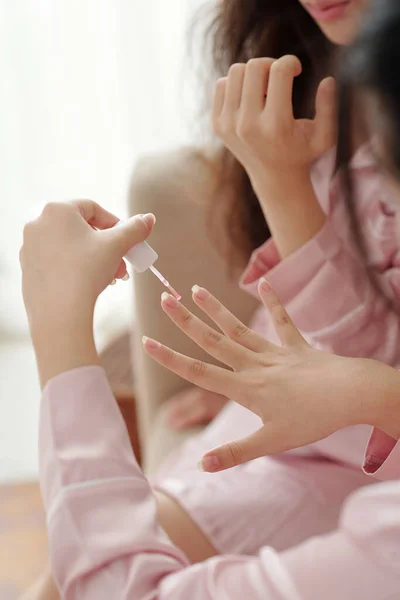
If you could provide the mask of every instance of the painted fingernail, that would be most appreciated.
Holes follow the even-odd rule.
[[[219,470],[221,466],[220,462],[217,456],[215,455],[207,455],[209,456],[204,456],[202,460],[199,464],[198,467],[200,471],[205,472],[214,472]]]
[[[268,280],[264,278],[262,278],[260,282],[260,289],[261,289],[266,292],[268,292],[272,289],[270,284]]]
[[[162,301],[165,306],[172,309],[176,309],[179,305],[178,301],[171,295],[166,292],[163,292],[161,296]]]
[[[130,274],[127,272],[122,278],[123,281],[128,281],[130,278]]]
[[[156,221],[154,214],[150,213],[142,215],[140,217],[145,223],[149,227],[154,225]]]
[[[114,285],[117,283],[116,279],[113,279],[110,284],[111,285],[113,286]]]
[[[194,295],[195,295],[197,299],[205,301],[206,300],[209,298],[209,294],[208,291],[201,287],[197,285],[195,285],[192,287],[192,291]]]
[[[156,350],[160,348],[161,346],[161,344],[155,340],[152,339],[145,336],[142,337],[142,342],[144,346],[149,349]]]

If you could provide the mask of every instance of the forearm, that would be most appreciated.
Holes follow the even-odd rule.
[[[320,206],[311,181],[309,170],[303,169],[297,172],[283,171],[279,172],[267,171],[252,177],[252,182],[281,258],[285,258],[301,247],[321,230],[326,220],[326,217]]]

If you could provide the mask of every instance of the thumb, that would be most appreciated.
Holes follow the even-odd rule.
[[[103,232],[103,235],[108,237],[110,241],[122,256],[123,256],[134,246],[146,240],[152,230],[156,220],[154,215],[150,213],[143,215],[137,215],[125,221],[121,221],[116,225],[118,225]]]
[[[271,424],[267,424],[248,437],[237,441],[230,442],[210,451],[204,455],[199,465],[199,470],[207,472],[216,472],[225,470],[264,456],[280,453],[283,448],[283,443],[276,428]]]
[[[316,143],[319,152],[324,152],[331,148],[335,142],[336,120],[336,83],[333,77],[328,77],[321,82],[318,88],[316,98],[316,112],[315,116],[316,132]]]

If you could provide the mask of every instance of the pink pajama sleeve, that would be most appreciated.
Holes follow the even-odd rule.
[[[64,600],[244,600],[355,600],[386,600],[397,597],[400,587],[400,481],[381,483],[358,492],[346,503],[338,530],[331,535],[313,539],[282,554],[265,547],[256,558],[221,556],[191,567],[180,550],[175,547],[157,523],[155,501],[151,488],[132,454],[126,429],[102,368],[93,366],[67,372],[49,381],[43,393],[40,421],[40,478],[47,516],[51,558],[54,575]],[[389,455],[385,458],[381,439],[378,451],[382,467],[386,459],[391,461],[390,477],[399,477],[400,444],[388,443]]]
[[[242,287],[255,294],[259,279],[265,275],[286,307],[294,322],[312,345],[346,356],[372,358],[396,367],[400,362],[400,320],[398,315],[389,308],[383,296],[376,290],[368,279],[362,262],[351,247],[339,237],[329,219],[318,234],[290,256],[280,261],[274,242],[270,240],[255,252],[242,279]],[[382,283],[388,288],[391,295],[400,278],[400,266],[393,266],[382,275]],[[265,314],[266,323],[269,317]]]

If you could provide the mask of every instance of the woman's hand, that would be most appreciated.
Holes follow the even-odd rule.
[[[215,90],[213,109],[213,122],[214,130],[245,168],[254,184],[265,177],[270,171],[291,172],[310,167],[315,160],[335,144],[335,86],[332,78],[324,79],[319,86],[316,98],[316,113],[314,119],[294,119],[292,99],[294,78],[301,74],[301,62],[294,56],[287,55],[277,60],[266,58],[251,59],[247,64],[233,64],[227,77],[218,80]]]
[[[167,412],[170,425],[177,430],[184,430],[195,426],[208,424],[216,417],[228,401],[227,397],[208,391],[196,386],[192,386],[183,390],[168,400],[167,407]]]
[[[313,237],[322,229],[326,219],[315,193],[311,180],[310,170],[314,161],[335,144],[335,84],[332,78],[324,79],[319,86],[316,98],[316,113],[314,119],[294,119],[292,99],[294,78],[301,73],[301,64],[295,56],[285,56],[277,60],[267,58],[253,59],[246,64],[236,64],[232,66],[227,77],[219,80],[216,86],[213,110],[213,124],[215,131],[246,170],[267,221],[281,258],[289,256]]]
[[[123,278],[126,274],[126,266],[122,258],[131,247],[147,238],[154,224],[153,215],[135,217],[114,228],[119,219],[89,199],[79,201],[47,204],[40,216],[25,226],[23,244],[20,254],[24,300],[28,316],[33,319],[65,310],[77,310],[84,306],[92,309],[100,293],[116,278]]]
[[[92,326],[94,306],[99,295],[115,277],[123,278],[126,273],[126,266],[122,258],[132,246],[145,240],[151,232],[155,220],[153,215],[137,216],[114,228],[119,219],[91,200],[48,204],[37,219],[27,224],[24,230],[24,239],[20,254],[23,294],[33,342],[36,350],[42,383],[59,372],[78,366],[97,363],[97,355],[94,347]]]
[[[259,293],[272,318],[283,347],[274,345],[249,329],[239,321],[205,289],[194,287],[193,300],[216,324],[223,334],[206,325],[167,293],[163,295],[162,306],[167,315],[192,339],[212,356],[229,366],[231,371],[180,355],[153,340],[144,339],[144,347],[147,353],[159,363],[196,385],[213,392],[225,395],[260,416],[262,427],[248,438],[230,443],[208,453],[203,459],[202,468],[207,471],[222,470],[264,455],[275,454],[315,442],[346,426],[363,423],[379,426],[391,435],[395,433],[390,424],[381,422],[381,414],[393,414],[394,398],[398,398],[399,374],[394,369],[371,360],[343,358],[310,348],[299,332],[265,279],[259,286]],[[396,399],[397,415],[400,411],[399,403]],[[400,425],[395,431],[400,434]]]

